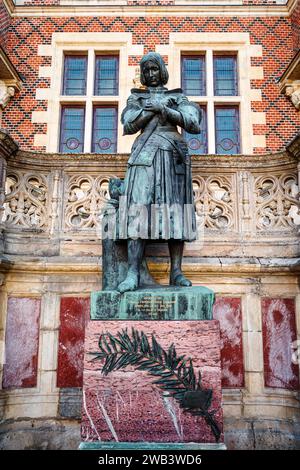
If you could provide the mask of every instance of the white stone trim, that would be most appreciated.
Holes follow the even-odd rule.
[[[49,98],[50,93],[50,89],[48,88],[36,88],[36,100],[48,100]]]
[[[38,47],[38,55],[41,56],[52,56],[52,46],[47,44],[39,44]]]
[[[262,101],[262,93],[261,89],[251,89],[250,92],[250,100],[253,101]]]
[[[195,4],[191,5],[186,4],[180,5],[157,6],[151,5],[130,6],[126,5],[118,5],[114,3],[104,5],[97,4],[88,6],[83,4],[79,5],[37,6],[17,6],[10,9],[12,17],[93,17],[106,16],[111,17],[115,16],[126,17],[184,17],[188,16],[193,17],[231,17],[235,16],[240,17],[286,17],[290,16],[291,12],[286,5],[248,5],[220,4],[220,0],[217,3],[204,5]],[[3,0],[6,2],[11,2],[11,0]]]
[[[253,110],[251,114],[252,118],[252,124],[262,124],[262,125],[266,124],[266,113],[264,112],[253,112]]]
[[[261,148],[265,148],[266,146],[266,136],[264,135],[253,135],[253,137],[254,147]]]
[[[32,120],[31,118],[32,123],[47,123],[48,121],[48,112],[46,111],[33,111],[32,114]]]
[[[34,146],[37,147],[42,147],[46,145],[47,143],[47,135],[45,134],[35,134],[34,137]]]
[[[260,80],[264,79],[264,74],[263,67],[259,66],[251,66],[250,71],[250,79],[255,80]]]
[[[52,72],[52,67],[50,66],[39,66],[39,78],[51,78]]]

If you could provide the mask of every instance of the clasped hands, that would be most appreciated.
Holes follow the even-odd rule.
[[[155,114],[158,114],[162,112],[164,108],[164,106],[167,106],[172,103],[171,102],[169,99],[164,102],[156,100],[157,99],[148,99],[144,107],[144,110],[147,111],[151,112]]]

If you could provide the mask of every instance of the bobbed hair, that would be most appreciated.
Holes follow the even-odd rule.
[[[142,84],[142,85],[146,85],[146,81],[143,69],[144,69],[145,64],[150,61],[154,62],[159,68],[160,70],[160,76],[162,84],[164,85],[168,82],[169,76],[165,63],[162,57],[159,53],[153,52],[151,52],[142,57],[142,58],[140,62],[140,80]]]

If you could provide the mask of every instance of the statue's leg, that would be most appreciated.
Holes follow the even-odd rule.
[[[191,281],[185,277],[183,273],[181,268],[183,252],[184,242],[180,240],[169,240],[168,243],[170,255],[171,263],[170,281],[170,285],[185,286],[187,287],[192,285]]]
[[[140,273],[141,264],[143,256],[145,245],[145,240],[139,239],[136,240],[128,239],[128,270],[127,275],[124,281],[118,285],[118,291],[122,293],[126,291],[136,290],[139,285]]]

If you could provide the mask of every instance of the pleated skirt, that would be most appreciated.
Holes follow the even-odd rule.
[[[120,198],[119,215],[119,232],[120,238],[124,238],[156,240],[166,240],[173,239],[191,241],[196,240],[196,229],[195,210],[192,185],[191,169],[189,164],[178,164],[173,151],[158,149],[156,153],[151,166],[129,166],[124,181],[124,195]]]

